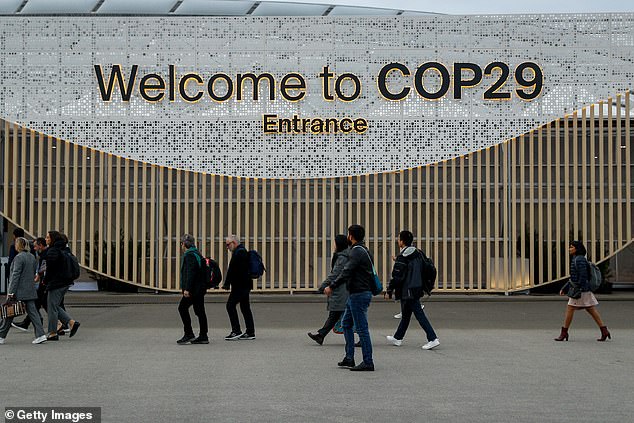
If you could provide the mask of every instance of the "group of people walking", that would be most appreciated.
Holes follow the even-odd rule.
[[[4,344],[11,327],[24,331],[28,331],[28,327],[32,324],[34,328],[35,338],[32,344],[39,344],[49,341],[58,341],[60,336],[69,333],[69,337],[74,337],[80,326],[80,322],[73,319],[66,311],[64,305],[64,297],[69,288],[73,283],[73,278],[69,274],[68,257],[72,255],[68,246],[68,240],[66,236],[56,231],[49,231],[44,238],[35,239],[33,249],[25,236],[24,230],[17,228],[13,231],[14,241],[9,254],[9,280],[7,298],[9,304],[16,301],[21,301],[25,304],[27,317],[21,322],[15,323],[13,317],[6,317],[0,324],[0,344]],[[48,331],[44,332],[43,319],[39,309],[44,309],[48,316]]]
[[[181,286],[182,296],[178,309],[183,323],[184,335],[176,342],[181,345],[188,344],[209,344],[208,327],[204,304],[204,296],[207,290],[204,272],[206,264],[203,263],[204,258],[196,246],[194,237],[186,233],[181,239],[181,247],[183,254],[181,265]],[[230,291],[226,306],[231,326],[231,331],[224,339],[228,341],[241,340],[252,340],[256,339],[253,315],[250,306],[250,292],[253,288],[253,284],[249,270],[249,263],[248,252],[237,236],[231,235],[225,239],[225,246],[232,254],[225,276],[222,288]],[[191,323],[189,309],[192,305],[199,322],[200,331],[198,337],[195,336]],[[239,304],[245,323],[245,332],[242,332],[237,309]]]
[[[346,367],[353,371],[374,371],[371,339],[368,328],[367,311],[371,301],[375,274],[372,255],[364,244],[365,230],[361,225],[353,225],[348,228],[348,236],[336,235],[334,243],[334,252],[329,275],[318,290],[328,296],[327,302],[329,314],[322,328],[313,333],[309,332],[308,336],[322,346],[325,337],[335,326],[340,318],[345,340],[345,355],[342,361],[337,364],[341,367]],[[386,299],[394,296],[401,304],[401,321],[394,335],[387,337],[387,341],[395,346],[401,346],[413,313],[426,334],[428,342],[421,347],[426,350],[436,348],[440,343],[420,304],[420,299],[423,295],[423,280],[424,276],[423,253],[412,245],[414,235],[409,231],[400,231],[398,242],[400,253],[393,258],[394,264],[389,284],[384,295]],[[359,335],[359,345],[362,350],[363,361],[357,365],[354,358],[354,331]]]
[[[17,324],[10,316],[0,321],[0,344],[4,344],[11,326],[25,332],[32,323],[35,335],[34,344],[57,340],[68,332],[70,338],[76,334],[81,324],[69,315],[64,306],[64,297],[74,279],[69,274],[68,257],[72,256],[66,235],[50,230],[44,238],[36,238],[32,249],[21,228],[14,230],[14,242],[10,249],[10,263],[7,302],[21,301],[25,304],[27,317]],[[355,371],[374,371],[373,351],[367,315],[373,295],[376,274],[372,254],[364,244],[365,230],[360,224],[349,226],[347,235],[335,235],[330,272],[318,290],[327,296],[328,315],[322,327],[308,336],[321,346],[332,329],[340,322],[345,341],[345,356],[337,365]],[[398,238],[399,254],[393,257],[394,265],[384,297],[400,301],[400,322],[394,334],[386,337],[388,344],[402,346],[413,313],[428,339],[421,349],[429,350],[439,346],[440,342],[419,301],[424,294],[424,253],[413,245],[414,234],[406,230],[400,232]],[[208,326],[204,303],[204,297],[208,287],[205,282],[207,261],[196,247],[194,236],[187,234],[181,238],[182,257],[180,278],[182,295],[178,308],[183,324],[184,335],[178,340],[177,344],[209,344]],[[231,235],[224,241],[231,255],[222,288],[230,291],[226,306],[231,328],[226,341],[256,339],[254,320],[250,305],[250,293],[253,288],[253,276],[249,270],[249,253],[237,236]],[[589,266],[584,245],[579,241],[572,241],[569,247],[571,257],[570,278],[559,294],[567,295],[569,299],[561,332],[555,341],[568,341],[569,329],[576,310],[585,309],[601,329],[600,342],[612,337],[595,306],[599,304],[589,286]],[[189,311],[192,306],[199,322],[199,335],[195,336]],[[363,359],[358,365],[355,361],[355,346],[360,346]],[[244,319],[245,331],[242,331],[237,310],[239,304]],[[42,308],[48,313],[47,333],[43,326]],[[354,332],[358,334],[359,342],[355,344]]]

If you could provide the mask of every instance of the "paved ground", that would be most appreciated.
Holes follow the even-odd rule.
[[[343,337],[330,334],[321,348],[306,336],[307,331],[317,329],[327,313],[316,297],[295,298],[297,302],[289,302],[287,297],[259,297],[253,304],[258,339],[254,341],[226,342],[221,338],[228,333],[228,321],[221,297],[211,297],[207,307],[212,341],[210,345],[178,346],[174,343],[181,335],[175,296],[112,296],[97,294],[69,294],[70,313],[83,323],[76,337],[38,346],[30,345],[31,335],[13,330],[0,348],[0,411],[6,406],[100,406],[104,422],[413,422],[630,422],[634,409],[631,397],[634,386],[634,329],[632,322],[634,303],[629,296],[600,297],[600,310],[614,335],[612,341],[601,343],[594,341],[599,333],[586,313],[578,313],[572,325],[570,342],[554,343],[563,316],[565,299],[549,297],[436,297],[426,305],[426,311],[442,342],[434,351],[422,351],[423,335],[418,325],[412,325],[402,348],[386,345],[385,335],[392,334],[398,321],[392,318],[398,307],[393,302],[375,301],[370,310],[371,331],[375,347],[376,372],[356,373],[337,368],[336,363],[343,355]]]

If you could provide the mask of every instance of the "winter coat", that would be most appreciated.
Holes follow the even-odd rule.
[[[333,260],[334,263],[330,273],[319,289],[319,293],[323,293],[326,287],[330,286],[336,279],[339,276],[349,259],[349,249],[342,250],[344,251],[334,253]],[[342,284],[337,287],[327,299],[327,311],[344,311],[345,309],[347,300],[349,295],[345,284]]]
[[[204,295],[206,291],[201,273],[202,257],[199,251],[194,247],[193,247],[186,250],[182,258],[180,279],[181,291],[189,291],[191,295]]]
[[[345,283],[350,294],[360,293],[373,290],[374,283],[374,276],[371,256],[363,243],[358,243],[348,248],[349,259],[342,271],[335,281],[330,284],[331,289],[335,290],[336,288]]]
[[[223,287],[225,289],[231,288],[231,291],[244,292],[248,292],[252,290],[253,283],[251,278],[249,275],[249,260],[248,253],[243,244],[239,244],[237,248],[233,251],[231,259],[225,275]]]
[[[57,241],[47,249],[46,260],[47,265],[46,276],[46,284],[49,291],[65,287],[73,284],[73,281],[66,278],[65,275],[66,273],[65,268],[66,264],[65,260],[64,251],[71,252],[63,241]]]
[[[562,289],[570,298],[579,298],[581,293],[590,291],[589,280],[589,265],[585,256],[581,255],[576,255],[571,259],[570,270],[570,278],[569,280]]]
[[[10,272],[8,294],[14,294],[17,300],[25,301],[37,299],[37,293],[34,279],[37,266],[37,260],[33,255],[26,251],[22,251],[16,255],[10,267]]]
[[[396,300],[400,300],[417,299],[421,297],[423,293],[422,286],[423,257],[421,251],[411,245],[403,249],[396,258],[393,268],[387,292],[389,293],[394,292]]]

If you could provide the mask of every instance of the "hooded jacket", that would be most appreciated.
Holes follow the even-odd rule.
[[[389,293],[394,292],[397,300],[417,299],[421,297],[423,293],[422,277],[423,267],[423,257],[421,251],[412,246],[403,249],[396,258],[387,291]]]
[[[326,287],[328,287],[339,276],[349,259],[349,249],[345,249],[342,251],[334,253],[333,258],[333,265],[330,273],[319,289],[319,293],[323,293]],[[346,307],[346,303],[349,295],[345,284],[342,284],[334,290],[327,300],[327,311],[344,311]]]
[[[63,241],[57,241],[47,249],[46,260],[47,265],[46,276],[46,283],[48,291],[61,288],[74,284],[73,281],[66,278],[65,261],[64,251],[70,252],[70,250]]]
[[[205,295],[206,290],[201,277],[202,257],[199,251],[196,247],[192,247],[186,250],[182,258],[181,271],[181,278],[180,282],[182,291],[189,291],[191,295]]]

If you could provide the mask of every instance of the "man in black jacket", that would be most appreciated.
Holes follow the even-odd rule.
[[[225,307],[229,316],[231,325],[231,333],[225,337],[225,340],[251,340],[255,339],[255,332],[253,315],[250,306],[250,301],[249,296],[252,289],[252,282],[249,272],[249,256],[247,251],[236,235],[232,235],[226,238],[226,248],[233,253],[226,273],[223,289],[231,291]],[[241,331],[239,317],[236,308],[239,303],[244,318],[246,330],[243,334]]]
[[[176,342],[180,345],[187,344],[208,344],[208,324],[205,310],[204,297],[206,290],[204,282],[205,276],[202,261],[202,256],[196,247],[194,237],[189,234],[185,234],[181,239],[181,249],[183,253],[180,278],[181,288],[183,295],[179,304],[178,309],[184,328],[184,336]],[[193,306],[194,312],[198,318],[200,330],[199,336],[196,339],[191,324],[191,318],[189,312],[190,306]]]
[[[407,330],[413,313],[426,334],[428,342],[421,347],[426,350],[432,349],[439,345],[439,341],[429,321],[420,305],[420,299],[423,294],[423,279],[424,265],[422,252],[416,248],[412,246],[413,234],[409,231],[401,231],[399,235],[398,244],[400,252],[396,258],[386,296],[391,296],[394,291],[396,299],[401,301],[402,319],[394,336],[387,336],[388,342],[396,346],[400,346]]]
[[[348,227],[348,240],[351,245],[349,252],[349,259],[338,278],[325,289],[324,293],[329,296],[338,286],[345,283],[350,294],[346,306],[342,320],[342,325],[346,342],[344,359],[337,364],[341,367],[347,367],[354,371],[374,371],[374,364],[372,354],[372,345],[368,327],[367,312],[372,296],[372,287],[374,283],[374,275],[372,257],[363,243],[365,235],[365,230],[362,226],[355,224]],[[363,358],[363,362],[355,367],[354,354],[354,335],[353,326],[356,330],[360,339]]]

